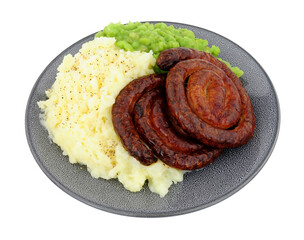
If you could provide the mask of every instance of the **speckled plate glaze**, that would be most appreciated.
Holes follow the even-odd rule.
[[[47,131],[42,127],[39,121],[39,110],[37,102],[46,98],[45,91],[52,86],[55,80],[58,65],[62,62],[64,56],[69,53],[74,54],[78,52],[82,44],[94,38],[94,34],[84,38],[66,49],[51,62],[42,73],[35,84],[30,94],[26,110],[25,125],[28,142],[33,155],[43,172],[61,189],[73,197],[89,205],[102,210],[123,215],[143,217],[162,217],[183,214],[203,209],[219,202],[234,194],[248,183],[262,168],[271,154],[278,136],[280,116],[278,99],[271,81],[261,66],[252,56],[239,46],[226,38],[213,32],[194,26],[178,23],[166,22],[167,24],[192,30],[196,36],[208,40],[210,46],[214,44],[220,47],[221,51],[220,57],[228,61],[234,66],[238,66],[245,72],[241,79],[251,99],[256,117],[256,129],[254,138],[246,145],[239,148],[226,150],[213,164],[197,171],[190,172],[184,175],[184,181],[174,185],[170,188],[169,192],[164,198],[160,198],[157,194],[151,193],[146,185],[140,192],[134,193],[127,191],[116,179],[107,181],[102,179],[93,179],[85,168],[70,164],[67,157],[62,155],[60,148],[49,140]]]

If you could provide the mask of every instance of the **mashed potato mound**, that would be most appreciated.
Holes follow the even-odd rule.
[[[141,76],[153,73],[153,67],[155,60],[152,53],[132,52],[127,52],[116,47],[114,38],[100,37],[84,44],[80,50],[74,57],[70,54],[64,57],[63,61],[58,68],[56,80],[51,89],[46,91],[48,100],[37,102],[43,113],[41,117],[42,122],[48,131],[51,138],[63,150],[63,154],[68,155],[70,162],[86,165],[88,170],[94,178],[101,178],[105,179],[118,178],[125,188],[133,192],[141,190],[146,180],[151,191],[157,193],[162,197],[166,195],[171,184],[182,181],[184,172],[170,167],[159,161],[149,166],[142,165],[125,150],[113,127],[111,111],[116,97],[120,91],[124,87],[131,81]]]

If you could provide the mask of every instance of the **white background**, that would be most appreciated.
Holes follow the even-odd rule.
[[[123,237],[130,239],[190,239],[196,236],[205,239],[304,239],[303,174],[304,169],[303,142],[303,72],[304,68],[303,53],[303,25],[304,19],[301,1],[194,1],[190,0],[184,1],[101,1],[62,1],[2,1],[0,8],[0,20],[1,102],[1,125],[0,216],[0,239],[117,239]],[[63,50],[78,40],[99,30],[111,22],[146,21],[146,20],[171,21],[190,24],[214,31],[232,40],[250,53],[263,67],[273,82],[280,100],[281,114],[281,124],[279,137],[275,148],[266,165],[252,181],[237,193],[220,203],[206,209],[192,213],[173,217],[159,218],[138,218],[122,216],[101,211],[84,204],[66,194],[51,182],[39,168],[31,154],[25,137],[24,120],[26,103],[33,85],[47,64]]]

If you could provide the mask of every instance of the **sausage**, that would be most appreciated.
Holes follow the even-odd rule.
[[[157,161],[156,156],[169,166],[180,169],[189,170],[201,168],[212,162],[226,147],[237,147],[243,145],[253,137],[255,126],[255,119],[250,99],[240,80],[236,77],[226,65],[207,53],[185,48],[177,48],[163,51],[157,59],[157,65],[164,70],[169,70],[168,75],[153,74],[136,79],[127,85],[118,95],[112,109],[112,119],[115,131],[120,137],[124,146],[129,153],[145,165],[149,165]]]
[[[196,50],[194,49],[182,47],[177,47],[179,48],[173,48],[162,51],[159,55],[157,59],[156,64],[160,69],[167,71],[171,69],[175,64],[181,61],[191,59],[203,59],[208,61],[216,65],[215,62],[219,61],[218,60],[210,54],[205,52]],[[217,66],[221,68],[221,67],[217,65]]]
[[[160,68],[166,70],[170,68],[166,80],[166,89],[168,108],[171,115],[177,122],[180,127],[192,136],[208,146],[220,148],[237,147],[245,144],[253,137],[255,126],[255,117],[250,99],[240,80],[231,71],[226,65],[218,60],[210,54],[191,49],[183,48],[164,50],[157,59],[157,63]],[[208,95],[210,105],[207,111],[202,111],[202,104],[199,103],[201,99],[198,96],[207,92],[197,90],[202,86],[198,85],[215,80],[217,86],[221,82],[220,88],[224,86],[224,91],[228,98],[224,101],[219,101],[218,96],[224,95],[218,92],[213,96]],[[187,90],[185,90],[185,84],[189,76],[190,76],[187,86]],[[222,102],[221,104],[224,108],[218,106],[218,102]],[[205,80],[197,80],[201,77],[205,78]],[[200,111],[202,114],[195,114]],[[221,111],[217,111],[220,107]],[[190,88],[188,91],[188,84]]]
[[[134,112],[134,120],[138,133],[145,142],[153,151],[158,158],[168,165],[172,167],[184,170],[191,170],[201,168],[209,164],[221,153],[221,149],[213,149],[197,143],[191,139],[182,137],[177,134],[166,113],[166,107],[164,89],[154,89],[144,94],[135,105]]]
[[[166,81],[166,87],[168,107],[170,113],[177,121],[180,126],[193,137],[197,139],[201,142],[209,146],[223,148],[240,146],[246,143],[253,135],[255,125],[254,116],[250,100],[244,88],[239,85],[235,85],[239,93],[241,104],[241,112],[239,120],[236,126],[231,129],[223,129],[212,126],[196,115],[189,106],[184,87],[185,79],[191,74],[200,70],[210,70],[214,72],[225,82],[230,80],[229,79],[226,74],[219,68],[207,61],[199,59],[192,59],[179,62],[169,71]],[[211,111],[215,111],[215,109],[211,109]]]
[[[119,136],[124,146],[130,154],[138,160],[144,165],[149,165],[157,161],[157,160],[153,153],[141,140],[135,128],[133,121],[133,115],[134,105],[142,95],[146,92],[159,87],[164,87],[165,81],[165,75],[156,74],[152,74],[134,80],[125,87],[121,91],[117,97],[113,106],[112,111],[112,120],[114,128],[116,132]]]

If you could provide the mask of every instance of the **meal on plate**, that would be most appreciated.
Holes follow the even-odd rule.
[[[47,100],[37,102],[41,110],[41,121],[47,130],[51,139],[60,147],[71,163],[78,163],[86,166],[92,177],[107,179],[117,178],[127,190],[134,192],[140,191],[146,181],[150,190],[164,197],[173,183],[182,182],[184,172],[201,168],[213,162],[225,148],[239,147],[245,144],[253,137],[255,126],[255,119],[250,99],[239,78],[244,72],[237,67],[233,67],[227,62],[218,57],[220,50],[217,46],[208,47],[208,41],[195,37],[192,31],[171,26],[161,23],[154,24],[137,22],[125,24],[110,24],[95,35],[94,40],[85,43],[75,55],[67,54],[58,68],[56,80],[51,88],[46,91]]]

